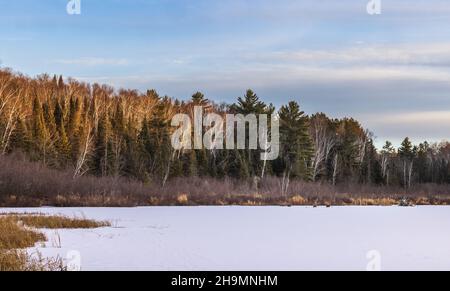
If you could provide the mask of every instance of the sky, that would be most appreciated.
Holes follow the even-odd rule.
[[[33,77],[43,73],[63,75],[84,81],[104,83],[114,86],[140,90],[155,89],[161,94],[186,99],[199,89],[216,102],[233,102],[249,88],[253,89],[263,101],[279,106],[291,100],[298,101],[306,113],[324,112],[332,117],[355,117],[367,128],[374,132],[377,145],[382,145],[386,139],[398,144],[407,135],[417,142],[425,140],[436,142],[450,138],[450,5],[447,0],[381,0],[381,15],[367,14],[367,0],[81,0],[81,15],[69,15],[65,9],[69,0],[0,0],[0,65]]]

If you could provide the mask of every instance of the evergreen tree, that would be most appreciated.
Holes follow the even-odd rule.
[[[245,115],[252,114],[262,114],[266,112],[267,111],[267,107],[265,103],[261,101],[260,100],[259,98],[253,91],[249,89],[243,98],[241,97],[238,98],[238,102],[232,105],[231,107],[231,111],[236,114],[241,114]]]
[[[93,160],[94,166],[94,171],[99,175],[106,176],[111,173],[111,164],[112,156],[110,143],[111,133],[111,126],[109,118],[105,113],[99,120],[95,144],[95,148]]]
[[[82,134],[81,129],[81,104],[79,98],[72,98],[70,101],[69,116],[67,130],[67,135],[69,139],[71,146],[71,157],[73,162],[75,162],[79,155],[81,144],[81,138]]]
[[[164,101],[160,101],[155,108],[155,112],[148,121],[144,120],[143,128],[140,135],[140,139],[143,146],[144,152],[148,157],[148,161],[149,173],[163,183],[164,186],[169,176],[173,160],[172,153],[173,153],[171,145],[169,123],[166,116],[166,104]]]
[[[286,106],[282,106],[279,112],[280,124],[280,134],[281,156],[284,163],[284,176],[288,185],[291,174],[306,180],[309,180],[311,176],[311,170],[310,165],[313,153],[313,144],[309,134],[309,128],[308,119],[303,111],[300,110],[300,106],[295,102],[291,102]]]
[[[21,120],[17,120],[17,127],[15,131],[13,133],[11,140],[11,148],[14,149],[19,149],[22,151],[26,153],[30,153],[32,150],[33,145],[32,141],[32,137],[30,133],[24,120],[20,119]]]
[[[61,122],[58,127],[58,138],[57,149],[59,160],[59,164],[63,167],[67,166],[69,164],[71,157],[71,145],[65,130],[64,124]]]
[[[81,104],[79,98],[72,98],[70,101],[70,111],[67,131],[69,136],[71,139],[76,137],[79,132],[79,131],[81,124]]]
[[[381,152],[381,160],[380,165],[381,169],[381,173],[386,185],[390,185],[391,179],[392,174],[395,169],[394,167],[393,158],[394,158],[396,153],[395,149],[390,141],[386,141],[386,142]]]
[[[398,151],[399,155],[400,158],[403,164],[403,183],[405,188],[410,188],[412,182],[413,168],[415,153],[416,150],[413,145],[409,138],[408,137],[403,140],[403,141]]]
[[[147,181],[151,178],[164,184],[169,177],[212,177],[223,178],[232,177],[243,181],[251,177],[275,174],[284,177],[282,193],[287,195],[290,178],[309,180],[311,175],[319,180],[347,183],[376,184],[411,187],[412,182],[450,184],[450,142],[431,144],[424,142],[415,147],[408,137],[397,151],[389,141],[378,153],[371,134],[352,118],[332,120],[323,114],[314,115],[311,121],[294,101],[278,110],[281,123],[281,155],[278,160],[265,163],[261,160],[261,150],[191,150],[175,153],[170,142],[172,130],[170,123],[171,117],[178,113],[192,114],[194,106],[201,106],[221,116],[228,114],[274,114],[275,108],[262,102],[254,92],[249,90],[232,105],[213,105],[200,91],[194,94],[191,101],[182,101],[165,97],[161,99],[154,89],[143,94],[130,90],[115,91],[105,86],[84,84],[71,79],[67,85],[61,75],[52,77],[45,75],[33,79],[0,70],[2,94],[0,98],[0,123],[1,139],[9,141],[7,152],[22,151],[32,160],[42,160],[48,167],[74,168],[77,175],[87,173],[102,176],[123,176]],[[246,129],[246,146],[249,146],[249,133]],[[314,137],[314,147],[309,136]]]
[[[32,135],[34,146],[35,158],[44,160],[46,163],[47,145],[47,134],[46,130],[45,123],[42,106],[39,99],[36,97],[33,103],[33,111],[32,115],[33,119],[32,124]]]
[[[204,106],[204,107],[208,106],[209,102],[209,100],[205,98],[204,94],[200,92],[196,92],[192,97],[192,103],[196,106]]]
[[[54,110],[52,110],[49,103],[47,102],[43,104],[43,110],[44,122],[46,126],[46,127],[51,134],[54,134],[56,131],[56,124],[54,116]]]
[[[185,176],[188,177],[194,177],[198,176],[198,171],[197,158],[196,151],[192,150],[183,155],[183,171]]]
[[[235,114],[241,114],[244,116],[251,114],[258,116],[261,114],[271,114],[271,109],[263,102],[259,98],[253,91],[249,89],[246,93],[244,97],[239,97],[238,102],[230,106],[230,111]],[[243,172],[248,172],[252,176],[260,176],[262,172],[263,163],[260,158],[260,152],[255,150],[248,149],[247,151],[241,151],[240,155],[239,155],[242,160],[241,162],[246,165]],[[246,129],[246,145],[249,146],[249,133]],[[259,120],[257,125],[259,127]]]

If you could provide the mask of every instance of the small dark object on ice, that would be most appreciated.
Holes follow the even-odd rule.
[[[414,203],[413,203],[407,199],[405,198],[404,198],[400,200],[399,206],[402,207],[415,207]]]

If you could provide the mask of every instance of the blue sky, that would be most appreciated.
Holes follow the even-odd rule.
[[[87,81],[106,83],[118,87],[144,89],[155,88],[163,95],[185,98],[200,89],[212,100],[232,102],[248,88],[254,89],[263,100],[279,105],[290,100],[298,100],[307,113],[322,111],[334,117],[354,116],[375,133],[379,144],[386,138],[396,142],[408,135],[417,141],[450,139],[450,5],[447,0],[382,0],[382,15],[368,15],[365,8],[369,0],[118,0],[81,0],[82,15],[67,15],[66,10],[67,0],[0,0],[0,64],[31,76],[43,73],[61,74]]]

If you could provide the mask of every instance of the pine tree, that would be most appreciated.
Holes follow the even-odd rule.
[[[351,118],[345,118],[342,120],[336,120],[337,144],[335,148],[335,155],[337,155],[340,162],[339,168],[332,172],[339,172],[341,177],[345,180],[356,183],[360,180],[361,157],[361,153],[364,152],[360,146],[360,142],[361,138],[367,138],[359,122]]]
[[[280,134],[281,156],[284,163],[284,170],[283,177],[285,178],[284,189],[282,189],[283,194],[287,193],[289,182],[291,175],[299,177],[306,180],[309,180],[311,176],[311,170],[310,165],[313,153],[313,144],[309,134],[309,130],[308,119],[303,111],[300,110],[300,105],[296,102],[290,102],[287,106],[283,106],[280,110],[279,114],[280,122]]]
[[[419,144],[417,151],[417,158],[415,164],[415,168],[419,178],[418,181],[420,183],[428,183],[432,182],[430,166],[429,160],[429,156],[431,156],[431,149],[429,144],[426,140],[425,142]]]
[[[56,128],[57,128],[54,116],[54,110],[52,110],[50,104],[47,102],[43,104],[43,110],[44,122],[48,130],[51,134],[54,134],[56,132]]]
[[[70,108],[68,126],[67,132],[70,138],[72,138],[76,137],[79,132],[79,131],[81,124],[81,104],[79,98],[72,98],[70,101]]]
[[[105,113],[99,120],[95,144],[95,148],[93,160],[94,166],[94,171],[99,175],[106,176],[110,174],[110,169],[111,165],[110,162],[112,159],[111,154],[110,144],[111,130],[111,126],[109,118]]]
[[[147,119],[144,120],[141,132],[139,136],[140,142],[142,146],[144,155],[146,155],[148,170],[149,174],[160,181],[161,181],[164,186],[169,177],[172,166],[173,158],[172,154],[173,150],[171,145],[169,123],[166,116],[166,108],[167,104],[163,101],[159,101],[151,118],[147,122]]]
[[[81,134],[82,136],[81,127],[81,104],[79,98],[72,98],[70,101],[69,116],[67,130],[67,135],[69,139],[71,146],[71,156],[73,163],[77,160],[79,155],[81,144]]]
[[[259,97],[251,90],[249,88],[246,93],[244,97],[239,97],[238,102],[230,106],[230,111],[235,114],[241,114],[245,116],[251,114],[258,116],[261,114],[271,114],[272,108],[268,107],[264,102],[260,101]],[[246,165],[244,172],[248,171],[251,176],[260,176],[262,172],[263,164],[260,157],[260,152],[255,150],[248,149],[247,151],[241,151],[240,156],[242,160],[242,164]],[[250,132],[246,131],[246,145],[249,145],[249,133]],[[259,127],[259,120],[258,125]]]
[[[65,85],[62,75],[60,75],[58,81],[58,88],[59,90],[63,90],[65,86]]]
[[[406,137],[401,144],[401,146],[398,150],[398,151],[400,158],[410,160],[414,157],[413,146],[413,145],[409,138],[407,137]]]
[[[208,106],[209,102],[209,100],[205,98],[204,94],[200,92],[196,92],[192,97],[192,103],[196,106],[201,106],[205,107]]]
[[[143,178],[139,174],[141,167],[141,160],[139,148],[140,148],[139,142],[138,125],[137,119],[132,115],[130,115],[127,122],[126,127],[127,128],[125,138],[125,142],[124,165],[123,170],[126,176],[128,177]]]
[[[386,141],[386,142],[381,152],[381,165],[380,163],[381,170],[381,174],[386,184],[386,185],[390,185],[391,179],[392,174],[394,166],[393,159],[396,153],[392,143],[390,141]]]
[[[33,145],[32,140],[33,139],[30,133],[24,120],[23,119],[19,119],[18,121],[17,119],[17,127],[13,134],[11,138],[11,148],[15,150],[15,149],[19,149],[24,152],[29,154],[32,150]]]
[[[64,115],[63,110],[60,103],[58,101],[55,106],[55,109],[53,114],[54,116],[54,120],[57,127],[61,126],[59,125],[64,125]]]
[[[245,115],[252,114],[262,114],[266,112],[267,111],[267,107],[265,103],[261,101],[260,100],[258,96],[251,90],[249,88],[243,98],[241,97],[238,98],[238,102],[232,105],[231,107],[231,111],[232,111],[236,114],[241,114]]]
[[[43,113],[42,104],[41,106],[40,100],[36,97],[33,103],[33,108],[32,119],[33,117],[32,126],[32,135],[34,146],[35,158],[42,159],[46,163],[47,145],[47,135]]]
[[[194,177],[198,176],[198,172],[197,157],[196,153],[193,149],[183,155],[183,171],[185,176],[188,177]]]
[[[197,166],[199,173],[200,176],[207,176],[209,173],[209,161],[206,149],[196,150],[196,156]]]
[[[400,159],[402,160],[403,166],[403,183],[405,188],[410,188],[412,183],[413,168],[414,164],[414,159],[416,152],[416,150],[413,145],[409,138],[408,137],[403,140],[403,141],[398,151]]]
[[[64,124],[61,122],[58,127],[58,137],[57,150],[59,159],[59,163],[63,168],[67,166],[70,162],[71,158],[71,147],[70,142],[65,130]]]
[[[234,178],[239,179],[244,181],[250,177],[249,169],[244,157],[242,155],[242,151],[236,150],[230,150],[228,155],[227,162],[228,160],[227,167],[227,175]]]

